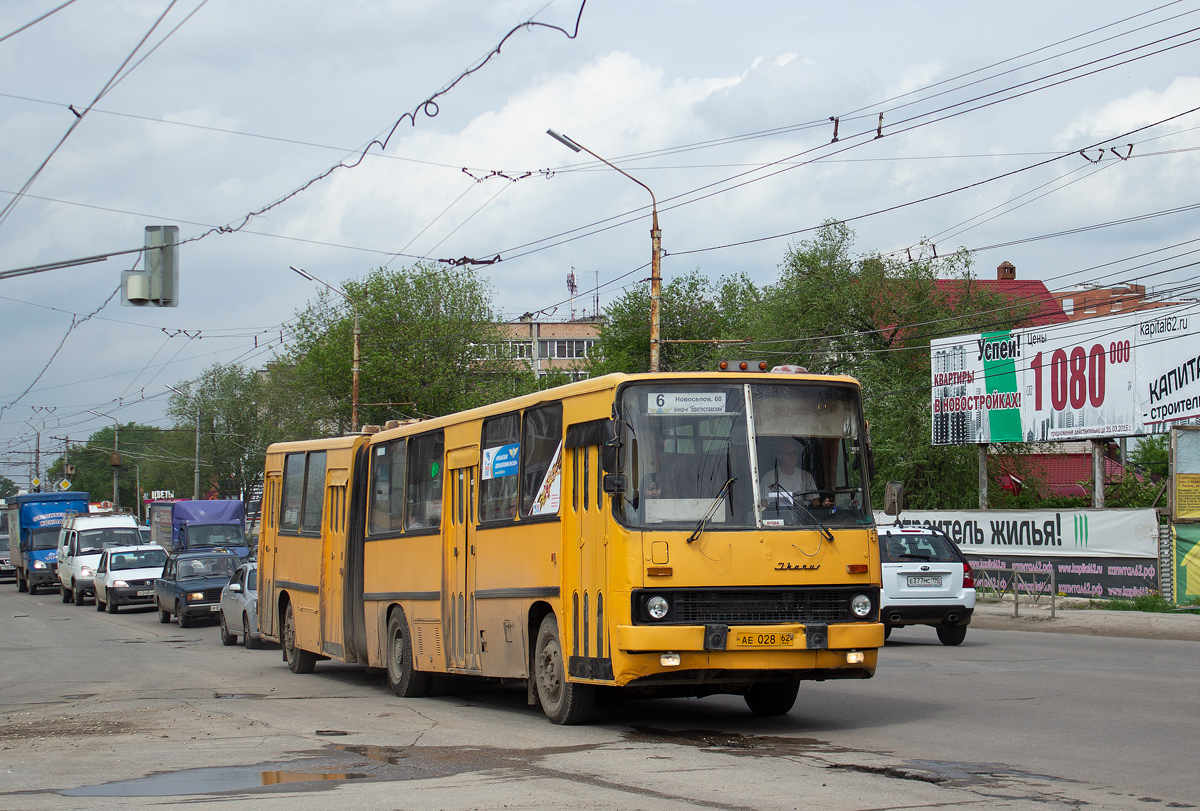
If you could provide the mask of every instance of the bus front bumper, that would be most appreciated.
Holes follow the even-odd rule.
[[[630,653],[704,651],[710,653],[718,651],[733,652],[751,651],[757,652],[874,650],[884,645],[883,624],[864,622],[805,627],[801,624],[740,626],[668,625],[618,625],[616,641],[619,650]]]

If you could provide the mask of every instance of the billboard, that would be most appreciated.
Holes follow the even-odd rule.
[[[1009,511],[951,510],[905,511],[895,523],[912,527],[931,526],[943,530],[976,567],[976,586],[1000,589],[1012,586],[1032,595],[1047,587],[1039,578],[1026,578],[1019,585],[1008,582],[1011,574],[988,570],[1011,569],[1028,573],[1054,574],[1058,594],[1082,598],[1129,598],[1159,592],[1158,518],[1155,509],[1114,509],[1104,510],[1073,509],[1069,510],[1019,510]],[[1190,564],[1194,583],[1200,583],[1200,546],[1178,556],[1180,573]],[[891,523],[893,519],[876,512],[876,519],[882,526]]]
[[[1172,423],[1200,418],[1200,303],[1189,303],[1123,315],[933,340],[931,344],[932,434],[934,445],[1080,440],[1165,433]]]
[[[1156,510],[1150,508],[1128,509],[1000,510],[906,510],[897,520],[876,512],[876,520],[881,525],[895,524],[912,527],[931,526],[942,530],[968,555],[1031,555],[1061,557],[1119,558],[1156,558],[1158,554],[1158,522]]]

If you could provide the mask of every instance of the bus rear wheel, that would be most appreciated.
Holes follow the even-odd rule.
[[[595,696],[595,688],[591,685],[568,682],[557,621],[552,614],[548,614],[542,621],[538,632],[534,658],[534,672],[538,697],[545,714],[553,723],[570,725],[584,723],[591,714]]]
[[[386,665],[388,685],[398,697],[423,697],[430,694],[431,674],[415,670],[411,641],[405,616],[402,609],[397,608],[392,614],[388,624],[388,653]]]
[[[285,659],[291,671],[297,674],[305,674],[313,672],[317,658],[313,653],[302,649],[297,646],[296,624],[292,606],[289,602],[286,608],[283,626],[283,647]]]
[[[753,714],[763,716],[777,716],[787,714],[794,705],[798,694],[799,682],[762,682],[752,684],[744,696],[747,705]]]

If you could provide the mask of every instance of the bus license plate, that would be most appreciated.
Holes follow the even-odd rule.
[[[735,637],[736,644],[740,647],[792,647],[794,643],[794,633],[738,633]]]
[[[942,577],[939,575],[909,575],[907,578],[907,585],[910,587],[942,587]]]

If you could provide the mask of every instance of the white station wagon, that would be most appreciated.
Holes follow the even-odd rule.
[[[880,526],[878,530],[882,572],[880,620],[885,626],[885,639],[893,628],[918,624],[934,626],[943,645],[957,645],[963,642],[975,607],[976,597],[970,564],[955,544],[940,530],[928,527]]]

